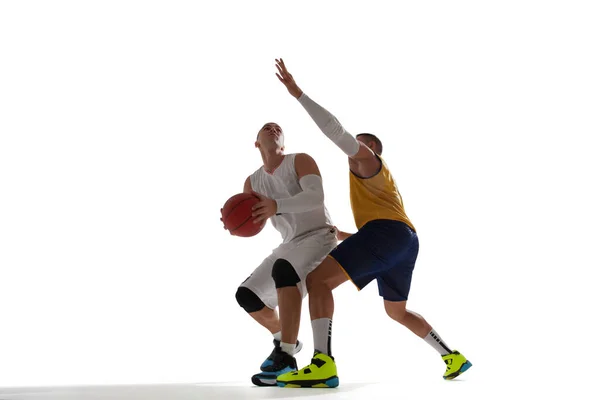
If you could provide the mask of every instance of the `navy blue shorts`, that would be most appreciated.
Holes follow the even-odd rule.
[[[391,220],[373,220],[364,225],[358,232],[342,242],[330,254],[340,265],[358,289],[362,289],[374,279],[377,279],[380,296],[389,301],[403,301],[407,300],[411,284],[412,274],[417,257],[419,248],[418,236],[409,226],[402,222]]]

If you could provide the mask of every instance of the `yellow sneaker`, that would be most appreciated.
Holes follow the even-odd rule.
[[[333,358],[322,353],[315,352],[311,361],[311,364],[306,367],[277,376],[277,385],[281,387],[300,388],[300,387],[319,388],[336,388],[339,384],[339,380],[337,376],[337,368]]]
[[[446,380],[452,380],[466,371],[473,365],[461,354],[455,350],[452,353],[442,356],[442,358],[446,364],[446,371],[443,377]]]

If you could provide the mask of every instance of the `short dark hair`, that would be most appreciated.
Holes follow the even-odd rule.
[[[382,148],[383,146],[381,141],[378,137],[373,134],[369,133],[361,133],[355,136],[358,138],[360,136],[364,136],[375,143],[375,150],[378,155],[382,155]]]

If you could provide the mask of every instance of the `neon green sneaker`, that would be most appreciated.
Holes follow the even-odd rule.
[[[281,387],[296,388],[336,388],[339,384],[339,380],[337,376],[337,368],[333,358],[324,354],[319,352],[315,352],[311,361],[311,364],[306,367],[277,376],[277,385]]]
[[[446,380],[452,380],[466,371],[472,366],[471,362],[469,361],[461,354],[457,351],[455,349],[452,353],[442,356],[443,361],[446,363],[446,371],[443,377]]]

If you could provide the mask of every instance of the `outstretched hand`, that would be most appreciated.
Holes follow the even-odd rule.
[[[351,236],[352,236],[352,234],[339,230],[335,225],[334,228],[336,232],[336,237],[338,241],[343,241]]]
[[[257,224],[263,222],[261,223],[265,223],[267,219],[275,215],[277,211],[277,205],[276,201],[261,194],[254,191],[251,192],[261,200],[252,207],[252,217],[255,217],[253,223]]]
[[[286,87],[291,95],[298,99],[303,93],[296,83],[293,77],[289,72],[286,67],[282,59],[276,59],[276,66],[278,70],[276,74],[278,78]]]

